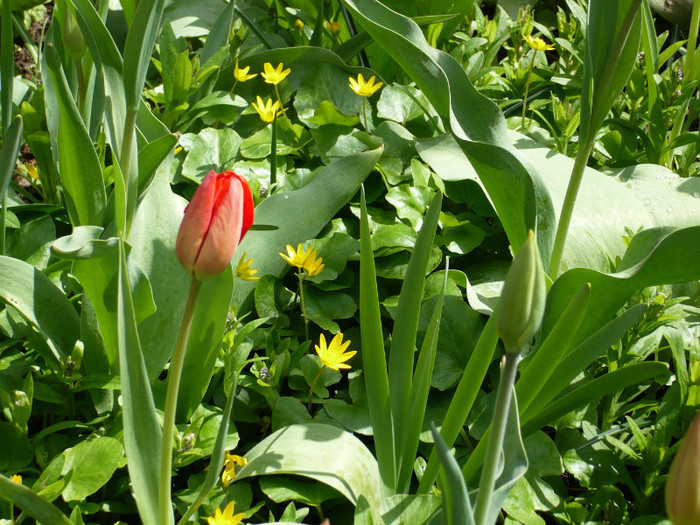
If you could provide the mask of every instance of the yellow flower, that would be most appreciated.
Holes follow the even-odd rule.
[[[18,484],[22,484],[22,476],[18,474],[15,474],[10,477],[11,481],[16,483]]]
[[[238,525],[244,517],[244,513],[241,513],[234,515],[234,502],[230,501],[223,512],[218,508],[216,509],[215,516],[207,518],[208,525]]]
[[[258,273],[258,270],[250,267],[253,261],[253,257],[245,261],[246,252],[244,252],[239,261],[236,270],[237,277],[242,280],[249,281],[256,281],[261,278],[254,275]]]
[[[325,265],[322,262],[323,259],[321,257],[317,258],[315,248],[311,252],[304,263],[303,268],[306,274],[310,277],[316,276],[321,273]]]
[[[257,76],[257,74],[248,74],[249,69],[250,71],[250,66],[246,66],[246,67],[242,69],[238,67],[238,59],[236,59],[234,70],[234,78],[239,82],[245,82]]]
[[[524,38],[528,44],[531,48],[537,51],[546,51],[555,49],[555,46],[552,44],[548,44],[542,39],[538,37],[533,38],[529,35],[525,35]]]
[[[362,74],[358,74],[357,80],[351,77],[349,79],[349,86],[358,96],[369,97],[379,90],[383,84],[383,82],[374,83],[376,77],[374,75],[367,81],[365,81]]]
[[[221,480],[224,487],[228,487],[235,479],[236,476],[235,465],[244,466],[248,464],[247,459],[243,457],[231,454],[227,451],[221,476]]]
[[[300,268],[304,268],[306,261],[311,257],[312,253],[315,259],[315,250],[310,246],[305,252],[301,243],[299,243],[296,250],[290,245],[286,246],[287,251],[286,255],[280,252],[279,255],[290,265]]]
[[[357,351],[345,352],[351,341],[349,340],[343,343],[343,335],[340,331],[333,338],[329,346],[327,346],[325,338],[323,334],[320,335],[319,345],[315,345],[316,352],[320,358],[323,365],[337,371],[342,368],[345,369],[351,369],[350,365],[344,363],[356,354]]]
[[[302,31],[304,27],[304,22],[300,19],[296,19],[295,24],[294,22],[295,27],[298,31]]]
[[[340,33],[341,29],[339,22],[335,21],[327,21],[326,26],[330,33],[337,36]]]
[[[38,171],[36,166],[31,164],[23,164],[24,171],[29,175],[31,179],[37,180],[39,177]]]
[[[274,104],[271,99],[267,99],[264,103],[260,96],[257,96],[257,105],[254,101],[252,104],[254,108],[258,113],[261,119],[265,122],[270,123],[274,120],[280,105],[279,101],[275,101]]]
[[[277,69],[272,67],[271,63],[268,62],[264,64],[264,72],[261,74],[266,83],[272,84],[276,85],[283,81],[289,74],[291,71],[290,67],[283,71],[283,63],[278,64]]]

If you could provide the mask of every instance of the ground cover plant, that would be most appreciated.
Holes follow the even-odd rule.
[[[515,3],[269,0],[3,1],[1,14],[0,281],[0,519],[8,523],[281,523],[384,524],[601,523],[645,525],[698,523],[700,262],[699,4],[669,23],[642,0],[539,1],[523,7]]]

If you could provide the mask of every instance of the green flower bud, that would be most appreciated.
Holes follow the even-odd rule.
[[[672,462],[665,488],[665,503],[667,512],[674,525],[697,525],[700,521],[700,411],[695,417]]]
[[[531,340],[540,327],[544,311],[546,296],[546,287],[543,269],[534,233],[530,229],[527,239],[516,256],[507,274],[496,313],[497,317],[497,328],[507,352],[520,353]]]
[[[63,31],[64,41],[66,49],[73,59],[78,60],[85,54],[86,48],[86,44],[72,9],[69,6],[66,10]]]

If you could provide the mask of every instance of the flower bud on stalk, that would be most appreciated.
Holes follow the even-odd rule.
[[[198,280],[202,281],[218,275],[231,263],[237,246],[250,227],[253,221],[253,199],[246,179],[228,170],[219,174],[211,170],[196,191],[185,210],[185,214],[179,230],[176,242],[176,256],[185,269]]]
[[[516,256],[507,274],[496,313],[497,317],[497,328],[507,352],[520,353],[525,346],[530,342],[539,328],[543,317],[546,298],[546,287],[543,269],[534,233],[531,229],[525,242]]]
[[[672,462],[665,488],[665,504],[668,515],[674,525],[696,525],[700,523],[700,411],[695,417]]]

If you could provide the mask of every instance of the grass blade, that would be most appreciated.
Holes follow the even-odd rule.
[[[37,520],[38,523],[57,525],[63,524],[68,525],[72,523],[59,509],[45,499],[39,496],[27,487],[13,481],[0,473],[0,494],[22,509],[26,513]]]

